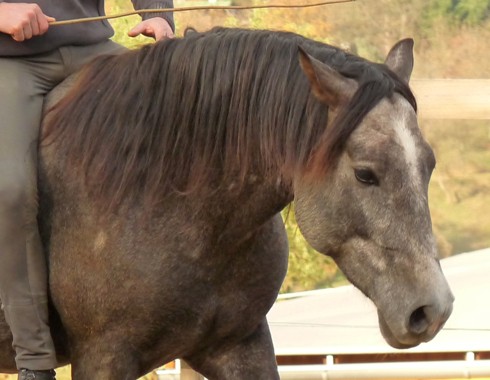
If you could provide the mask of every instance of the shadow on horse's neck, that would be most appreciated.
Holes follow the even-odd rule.
[[[264,224],[279,213],[292,202],[293,198],[292,186],[280,177],[263,177],[255,175],[248,175],[239,186],[238,181],[227,181],[218,189],[203,195],[198,192],[182,196],[188,200],[184,201],[187,211],[191,210],[193,220],[200,220],[214,226],[217,243],[225,245],[229,243],[236,244],[248,238]],[[164,215],[166,205],[162,205],[161,211]]]
[[[235,243],[240,240],[245,239],[255,232],[264,224],[281,212],[293,199],[292,187],[279,178],[262,178],[252,175],[249,176],[239,192],[235,192],[230,190],[214,197],[214,205],[208,209],[213,217],[221,217],[222,229],[217,242],[225,244],[228,240]]]

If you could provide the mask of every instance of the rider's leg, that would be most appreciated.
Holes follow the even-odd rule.
[[[37,210],[37,187],[36,183],[37,139],[44,96],[48,83],[43,83],[34,72],[41,67],[47,70],[56,70],[60,68],[55,56],[50,58],[46,55],[42,64],[23,59],[5,58],[0,59],[0,264],[0,295],[6,318],[13,333],[13,345],[16,352],[16,361],[18,368],[36,369],[40,370],[54,368],[56,364],[55,352],[48,325],[47,298],[47,271],[36,222]]]
[[[6,318],[13,333],[13,345],[16,352],[16,361],[18,368],[39,369],[50,369],[56,366],[55,352],[48,325],[47,290],[47,274],[46,259],[43,253],[37,225],[37,142],[44,96],[58,83],[94,56],[105,52],[112,53],[123,51],[122,47],[110,41],[105,41],[91,46],[65,47],[49,53],[27,58],[0,58],[0,295]]]

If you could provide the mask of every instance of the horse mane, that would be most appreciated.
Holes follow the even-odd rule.
[[[310,171],[324,176],[339,156],[348,137],[367,113],[384,97],[399,91],[415,107],[415,101],[408,87],[383,65],[373,64],[334,47],[307,39],[292,33],[216,28],[206,33],[186,33],[185,37],[163,41],[120,55],[107,55],[97,58],[83,69],[75,86],[51,111],[45,127],[44,141],[60,142],[56,149],[63,149],[67,170],[79,170],[95,199],[104,199],[103,204],[115,207],[128,197],[143,196],[146,205],[158,203],[169,192],[190,193],[194,191],[211,191],[230,184],[230,175],[238,189],[249,173],[266,176],[279,168],[296,172],[310,165]],[[313,97],[307,80],[299,65],[298,45],[316,58],[329,64],[342,74],[359,82],[359,89],[333,126],[327,129],[328,108]]]

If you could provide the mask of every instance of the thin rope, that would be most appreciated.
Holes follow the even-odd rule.
[[[356,1],[357,0],[326,0],[321,2],[308,4],[293,4],[289,5],[285,4],[256,5],[242,6],[204,6],[184,7],[170,8],[148,9],[139,10],[110,15],[73,19],[69,20],[55,21],[49,23],[50,26],[57,26],[74,24],[104,20],[125,17],[137,14],[154,13],[179,12],[201,10],[239,10],[273,8],[305,8],[322,6],[332,4],[344,3]]]

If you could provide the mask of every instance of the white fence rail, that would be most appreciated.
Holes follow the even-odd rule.
[[[418,102],[420,118],[427,119],[490,119],[490,79],[413,79],[410,84]]]

